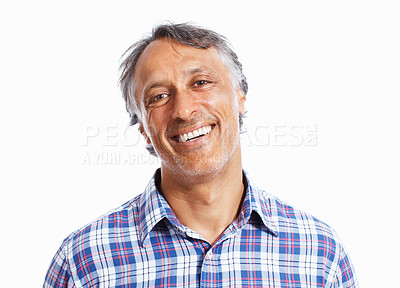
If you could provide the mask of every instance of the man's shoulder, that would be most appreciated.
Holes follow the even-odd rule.
[[[143,192],[135,197],[116,208],[111,210],[79,229],[70,234],[64,241],[61,247],[64,255],[69,255],[66,257],[73,257],[76,253],[80,253],[80,251],[98,249],[95,247],[108,247],[112,250],[117,245],[127,243],[133,248],[138,248],[143,240],[150,225],[163,217],[159,215],[160,209],[160,197],[155,185],[155,178],[153,175]]]
[[[279,233],[293,233],[299,235],[299,237],[312,237],[318,239],[330,239],[335,246],[340,241],[335,230],[326,223],[318,218],[289,204],[270,194],[260,189],[261,198],[262,197],[266,204],[269,214]]]
[[[92,245],[92,243],[107,241],[111,234],[117,237],[127,232],[133,238],[138,235],[138,228],[139,218],[141,214],[140,204],[142,200],[144,193],[143,193],[117,207],[111,210],[87,224],[71,233],[64,241],[62,245],[65,250],[70,251],[79,250],[84,246]]]
[[[313,264],[320,263],[324,266],[325,276],[329,283],[334,283],[338,284],[342,281],[348,285],[342,287],[358,287],[356,278],[353,274],[354,269],[348,256],[343,244],[335,230],[324,222],[310,214],[296,208],[261,190],[260,197],[264,203],[265,210],[276,229],[276,236],[275,240],[279,248],[279,252],[286,260],[292,257],[302,259],[312,259]]]

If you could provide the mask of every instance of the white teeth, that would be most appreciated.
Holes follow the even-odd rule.
[[[198,129],[193,131],[186,134],[183,134],[179,135],[179,142],[186,142],[187,140],[191,140],[191,139],[199,136],[208,134],[212,129],[210,125],[208,126],[202,127]]]

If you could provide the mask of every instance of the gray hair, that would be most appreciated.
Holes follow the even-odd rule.
[[[234,87],[240,87],[246,96],[248,89],[248,84],[242,70],[242,64],[240,63],[236,54],[232,49],[227,39],[223,36],[213,31],[199,27],[186,23],[178,24],[168,23],[154,27],[150,36],[143,38],[129,47],[127,51],[123,54],[120,68],[121,74],[119,82],[123,97],[126,103],[126,108],[130,116],[130,125],[134,125],[141,121],[138,116],[138,104],[136,103],[135,92],[134,74],[137,61],[147,46],[152,42],[158,39],[171,39],[183,45],[201,49],[207,49],[212,48],[216,49],[220,56],[222,62],[226,67],[230,73]],[[154,149],[151,144],[146,147],[152,155],[157,156]],[[244,115],[240,114],[239,119],[240,128],[242,128],[243,120]]]

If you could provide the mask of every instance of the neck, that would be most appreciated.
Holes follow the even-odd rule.
[[[212,177],[206,177],[206,181],[202,180],[194,181],[193,178],[189,181],[184,180],[191,178],[180,175],[171,175],[167,169],[161,169],[161,190],[164,197],[181,223],[195,231],[210,243],[213,244],[224,231],[238,216],[242,201],[244,189],[240,150],[238,154],[231,159],[221,170],[214,173]]]

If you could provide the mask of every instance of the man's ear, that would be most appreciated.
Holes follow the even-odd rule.
[[[243,89],[238,88],[237,90],[237,94],[239,107],[239,112],[240,114],[244,114],[246,110],[245,109],[246,96],[242,90]]]
[[[151,144],[151,141],[149,137],[145,131],[145,130],[142,123],[140,121],[139,126],[140,124],[139,129],[140,133],[142,134],[145,139],[147,144]]]

